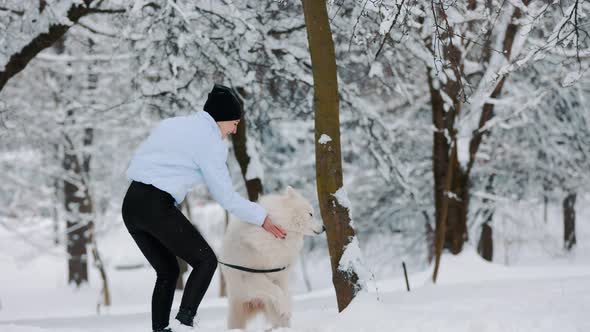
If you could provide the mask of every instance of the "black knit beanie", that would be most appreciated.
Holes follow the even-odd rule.
[[[216,122],[223,121],[240,120],[242,113],[242,102],[235,91],[233,89],[223,85],[215,84],[212,90],[209,94],[203,110],[209,113]]]

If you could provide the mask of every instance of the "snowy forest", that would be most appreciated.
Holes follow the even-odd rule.
[[[289,279],[294,299],[292,326],[280,331],[552,331],[590,331],[590,323],[582,317],[590,308],[590,143],[590,0],[259,0],[0,0],[0,332],[150,331],[150,298],[156,275],[129,235],[121,218],[121,205],[130,182],[125,173],[135,150],[161,120],[200,112],[214,83],[233,87],[243,101],[244,113],[236,134],[226,140],[230,151],[227,162],[235,190],[251,200],[292,186],[312,202],[318,221],[326,225],[326,235],[307,237]],[[219,206],[203,184],[191,191],[179,208],[217,251],[228,223],[242,222]],[[200,310],[198,331],[225,331],[226,307],[223,276],[217,272]],[[174,310],[191,267],[180,261],[182,277],[178,279]],[[268,328],[261,317],[248,328],[250,332]]]

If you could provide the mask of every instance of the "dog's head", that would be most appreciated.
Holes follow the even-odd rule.
[[[306,199],[292,187],[288,186],[283,196],[286,209],[289,209],[289,225],[285,225],[288,231],[292,231],[304,234],[305,235],[318,235],[325,231],[324,225],[314,219],[314,211],[312,206],[307,199]]]

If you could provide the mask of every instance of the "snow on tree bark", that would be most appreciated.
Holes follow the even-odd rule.
[[[24,69],[30,61],[38,55],[42,51],[46,49],[63,37],[68,30],[84,16],[95,13],[121,13],[125,11],[121,9],[111,10],[107,10],[91,7],[95,0],[85,0],[81,1],[72,2],[65,16],[69,21],[67,24],[62,22],[49,24],[48,30],[35,35],[27,44],[23,46],[21,50],[11,55],[7,62],[3,64],[3,68],[0,72],[0,92],[9,80]],[[40,6],[38,11],[42,14],[44,10],[44,6]]]
[[[467,228],[468,208],[470,200],[470,177],[485,130],[486,124],[493,117],[494,104],[484,103],[480,113],[479,124],[472,134],[467,132],[462,108],[467,99],[464,66],[466,48],[463,40],[457,39],[452,19],[447,16],[446,10],[440,3],[432,6],[433,17],[437,25],[434,36],[425,39],[427,45],[442,43],[442,59],[444,64],[451,69],[441,71],[445,78],[439,90],[432,77],[434,68],[428,70],[433,114],[433,123],[436,129],[434,136],[433,172],[435,177],[435,196],[437,235],[437,241],[445,241],[436,245],[437,249],[436,256],[442,255],[442,249],[447,248],[454,254],[460,253],[467,238]],[[509,61],[518,28],[518,19],[522,16],[521,9],[516,7],[513,11],[502,39],[504,61]],[[495,82],[490,98],[499,98],[507,76],[505,73]],[[490,52],[484,54],[482,64],[488,71],[496,67],[489,63],[492,56]],[[465,151],[465,142],[469,142],[469,156],[456,157],[458,152]],[[437,257],[433,278],[435,282],[438,269],[439,258]],[[437,48],[429,47],[435,59],[438,54]],[[473,2],[468,8],[473,11],[477,6]],[[442,186],[443,182],[448,185],[448,191]],[[474,27],[467,25],[467,32]],[[527,6],[528,1],[522,3]],[[469,116],[473,117],[473,110]],[[482,79],[482,84],[487,82]]]
[[[332,270],[332,277],[337,299],[339,311],[344,310],[353,299],[361,287],[358,273],[354,264],[346,264],[356,260],[347,256],[359,257],[353,253],[358,253],[354,228],[350,225],[352,220],[348,210],[334,195],[342,186],[343,179],[341,154],[338,87],[334,46],[325,1],[302,0],[312,65],[314,88],[316,168],[317,191],[322,219],[326,227]],[[348,260],[344,265],[345,270],[341,270],[341,260],[343,256]],[[331,140],[322,139],[320,144],[321,135],[327,135]]]

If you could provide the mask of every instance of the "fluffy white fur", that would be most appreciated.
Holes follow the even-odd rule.
[[[292,312],[291,301],[291,296],[288,289],[288,274],[302,248],[304,235],[312,235],[319,234],[324,231],[323,225],[313,219],[314,212],[310,203],[292,188],[288,187],[285,193],[262,196],[259,202],[267,211],[274,223],[285,230],[287,234],[285,239],[276,238],[261,227],[243,222],[230,223],[224,238],[220,258],[221,262],[257,269],[269,269],[289,266],[284,271],[269,273],[255,273],[245,272],[221,265],[221,269],[226,281],[229,303],[228,329],[244,329],[249,319],[259,312],[263,312],[267,320],[275,327],[289,327]]]

